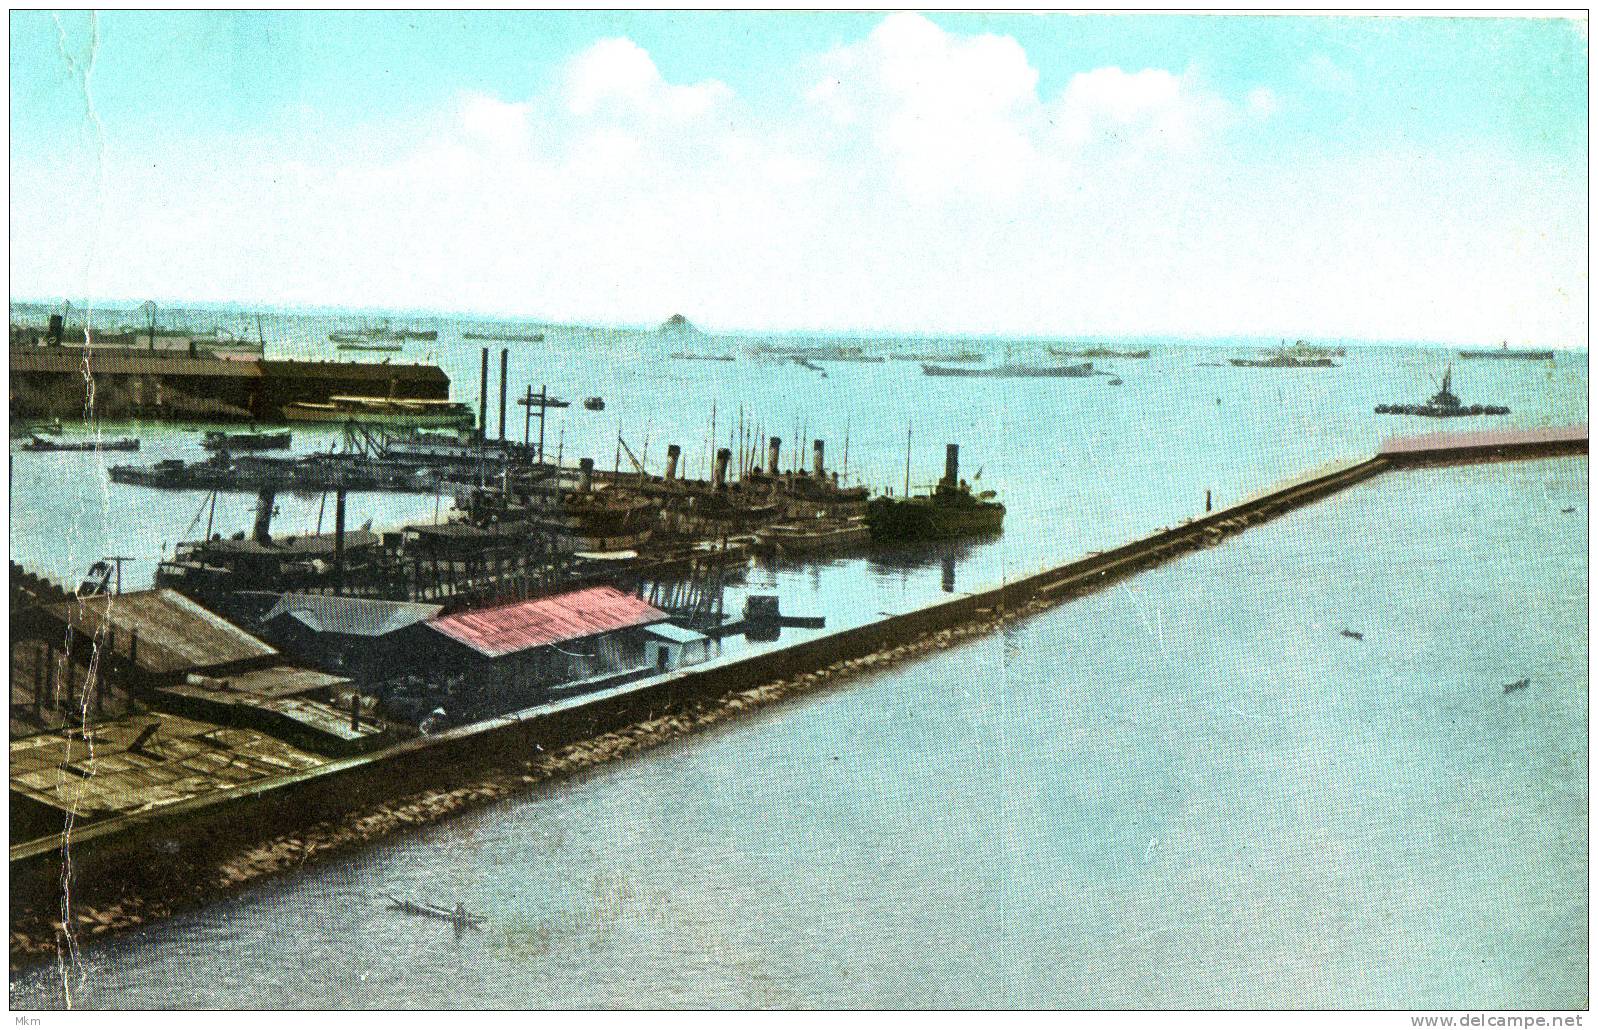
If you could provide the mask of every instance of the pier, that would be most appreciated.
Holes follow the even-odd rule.
[[[107,419],[127,417],[282,422],[284,406],[296,403],[328,403],[332,397],[345,395],[422,400],[448,400],[451,380],[438,366],[425,364],[340,362],[221,357],[211,353],[53,345],[12,347],[9,352],[11,411],[13,418],[78,417],[91,405],[97,417]]]
[[[74,899],[83,906],[111,905],[156,915],[303,861],[306,854],[351,847],[402,825],[414,825],[818,687],[857,672],[910,658],[1108,585],[1393,470],[1447,462],[1506,460],[1587,453],[1586,426],[1546,430],[1418,437],[1387,441],[1372,457],[1317,470],[1195,519],[980,592],[944,600],[870,623],[826,632],[791,646],[713,659],[692,667],[604,685],[520,711],[346,757],[316,756],[301,768],[199,792],[170,804],[131,811],[11,843],[14,961],[55,948],[63,865],[70,850]],[[114,757],[118,747],[109,738],[99,757]],[[165,856],[160,864],[148,861],[155,848]]]

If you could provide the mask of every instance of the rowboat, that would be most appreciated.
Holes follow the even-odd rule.
[[[401,899],[391,895],[385,895],[390,901],[389,909],[438,919],[453,923],[458,927],[479,927],[484,921],[484,917],[468,914],[462,905],[453,910],[438,906]]]

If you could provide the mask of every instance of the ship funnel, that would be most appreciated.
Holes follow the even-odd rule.
[[[668,445],[664,478],[666,482],[672,482],[675,477],[681,450],[679,446],[675,444]]]
[[[950,487],[958,486],[959,445],[955,444],[946,444],[946,464],[943,483]]]
[[[489,348],[485,346],[481,351],[481,362],[478,422],[479,439],[487,440],[487,405],[489,366]]]
[[[769,466],[768,470],[773,477],[777,476],[780,468],[781,439],[773,435],[769,441]]]
[[[585,457],[579,460],[579,469],[578,492],[588,493],[592,488],[592,476],[594,465],[594,459]]]
[[[824,476],[824,452],[825,446],[823,440],[817,439],[813,445],[813,466],[814,474],[818,479]]]
[[[720,448],[716,453],[713,476],[713,485],[718,490],[725,489],[727,469],[731,456],[731,450],[727,448]]]
[[[264,489],[259,491],[252,538],[257,544],[266,545],[271,542],[270,527],[275,500],[275,492],[270,489]]]

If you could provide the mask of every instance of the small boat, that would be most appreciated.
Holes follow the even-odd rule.
[[[605,403],[602,397],[595,396],[586,398],[583,402],[583,406],[586,410],[593,411],[602,411],[605,407]]]
[[[399,352],[403,350],[403,343],[387,343],[359,341],[338,342],[337,349],[341,351]]]
[[[525,333],[511,333],[489,332],[485,333],[466,331],[461,334],[464,339],[480,340],[502,342],[541,342],[546,338],[542,332]]]
[[[524,407],[547,408],[569,408],[572,402],[552,396],[537,396],[527,397],[516,398],[516,404]]]
[[[800,366],[812,371],[821,372],[825,375],[825,370],[811,361],[805,358],[795,356],[791,360]]]
[[[1001,378],[1029,377],[1052,378],[1068,377],[1073,378],[1087,377],[1094,374],[1091,361],[1076,364],[1053,366],[1034,366],[1008,363],[996,366],[980,368],[956,368],[930,364],[922,364],[923,373],[930,376],[982,377]]]
[[[1049,345],[1048,352],[1055,357],[1070,358],[1103,358],[1146,359],[1150,357],[1151,351],[1147,349],[1139,350],[1122,351],[1101,347],[1093,347],[1075,350],[1056,348]]]
[[[1521,690],[1527,689],[1530,683],[1529,678],[1523,678],[1512,683],[1504,685],[1503,692],[1506,694]]]
[[[838,550],[868,543],[870,539],[870,528],[864,516],[854,516],[841,519],[817,519],[812,521],[762,526],[755,534],[759,548],[782,554],[804,554]]]
[[[1505,340],[1498,350],[1459,350],[1459,357],[1466,359],[1510,359],[1533,360],[1554,360],[1554,350],[1509,349],[1508,344]]]
[[[1345,637],[1357,640],[1363,640],[1363,633],[1346,628],[1341,631],[1341,635]]]
[[[681,360],[710,361],[731,362],[736,361],[736,357],[731,355],[704,354],[685,352],[675,352],[670,355],[671,358]]]
[[[254,432],[232,433],[217,431],[206,432],[202,446],[205,450],[223,451],[262,450],[285,449],[291,447],[292,437],[291,431],[286,430],[281,432]]]
[[[1123,380],[1118,377],[1111,377],[1108,381],[1107,385],[1112,386],[1119,386],[1123,385]]]
[[[463,905],[458,905],[453,910],[440,906],[409,901],[390,895],[385,895],[390,902],[389,909],[442,920],[453,923],[458,927],[478,927],[485,921],[484,917],[471,914],[466,911]]]
[[[35,435],[30,437],[29,441],[21,445],[21,450],[44,452],[138,451],[140,447],[140,441],[136,438],[126,438],[107,440],[92,438],[65,440],[48,440]]]

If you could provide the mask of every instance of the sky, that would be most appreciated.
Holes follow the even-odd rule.
[[[1237,335],[1585,346],[1587,301],[1587,32],[1585,20],[1447,18],[851,13],[11,12],[11,290],[14,299],[84,298],[452,311],[580,323],[651,325],[678,311],[707,329],[1027,335]]]

